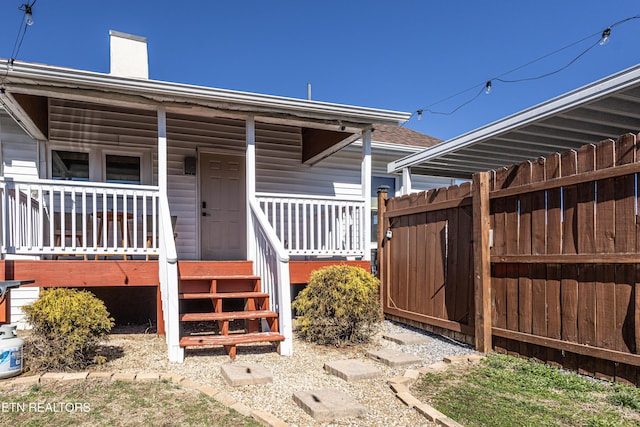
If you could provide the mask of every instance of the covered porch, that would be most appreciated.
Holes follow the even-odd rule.
[[[250,275],[260,282],[260,291],[268,294],[269,308],[278,315],[281,354],[291,354],[291,283],[305,283],[311,266],[336,262],[356,262],[366,265],[371,254],[371,125],[376,122],[393,123],[406,119],[407,114],[393,112],[103,75],[16,62],[1,98],[6,111],[33,140],[33,167],[25,172],[6,160],[0,184],[0,248],[5,262],[11,261],[13,272],[4,276],[20,277],[30,271],[47,271],[47,275],[38,274],[34,287],[67,286],[91,281],[96,286],[131,286],[133,278],[158,289],[158,328],[166,333],[170,360],[180,362],[184,356],[181,338],[180,288],[186,261],[249,261]],[[363,142],[360,156],[342,155],[340,150],[359,138]],[[213,266],[206,279],[213,284],[219,275]],[[3,140],[5,154],[18,149],[18,144],[7,145]],[[85,276],[98,272],[100,285]]]

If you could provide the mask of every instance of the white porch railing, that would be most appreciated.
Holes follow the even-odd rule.
[[[158,188],[150,186],[47,180],[15,180],[0,177],[0,248],[3,254],[9,253],[37,255],[62,255],[85,256],[114,255],[158,255]]]
[[[271,310],[279,313],[279,332],[286,338],[280,345],[280,355],[291,355],[293,351],[292,344],[292,327],[289,264],[289,257],[261,209],[256,200],[250,200],[251,222],[252,237],[253,241],[248,255],[253,264],[254,274],[260,276],[263,291],[270,295]]]
[[[365,212],[365,202],[361,199],[326,198],[318,197],[301,197],[294,195],[259,193],[256,198],[260,208],[266,217],[279,240],[290,255],[317,256],[348,256],[361,257],[365,255],[364,233],[362,229],[365,223],[363,216],[370,213]]]
[[[173,233],[169,205],[166,197],[161,197],[159,201],[160,214],[159,219],[160,225],[159,230],[160,234],[159,267],[159,274],[162,309],[164,317],[165,331],[165,339],[167,344],[169,360],[173,363],[182,363],[184,359],[184,350],[179,344],[180,338],[178,286],[179,282],[178,275],[177,253]]]

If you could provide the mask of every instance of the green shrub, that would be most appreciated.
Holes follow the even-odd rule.
[[[56,370],[79,369],[100,361],[96,354],[97,345],[108,333],[114,325],[114,320],[110,317],[103,302],[89,292],[65,288],[42,289],[39,299],[32,304],[23,308],[26,314],[27,319],[33,328],[25,343],[25,357],[30,370]]]
[[[383,318],[378,295],[379,282],[374,276],[361,268],[344,265],[336,265],[323,268],[314,272],[307,287],[298,294],[292,306],[299,315],[298,322],[298,330],[302,337],[310,341],[327,345],[339,345],[347,343],[368,342],[376,331],[379,324]]]

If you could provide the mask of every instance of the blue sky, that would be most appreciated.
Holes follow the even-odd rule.
[[[312,82],[314,100],[412,112],[471,87],[608,27],[615,22],[640,13],[640,2],[618,0],[609,2],[587,0],[489,1],[331,0],[319,1],[230,1],[222,2],[136,1],[38,0],[33,8],[35,24],[28,30],[17,59],[101,72],[109,72],[108,29],[148,37],[150,77],[154,79],[301,98],[306,98],[306,82]],[[483,95],[451,116],[424,114],[421,122],[413,119],[405,126],[445,140],[639,63],[638,41],[640,18],[614,28],[608,45],[596,47],[561,73],[536,81],[508,84],[494,82],[491,95]],[[20,25],[22,1],[0,0],[0,57],[9,58]],[[514,79],[535,76],[560,68],[597,40],[598,36],[505,77]],[[478,88],[431,108],[448,112],[475,95]]]

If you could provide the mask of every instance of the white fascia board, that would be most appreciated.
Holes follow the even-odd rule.
[[[322,117],[332,119],[353,120],[359,122],[396,124],[404,122],[411,118],[411,113],[314,101],[253,93],[143,79],[119,77],[100,73],[15,61],[13,70],[9,71],[6,86],[10,88],[12,81],[20,82],[24,79],[36,83],[45,81],[55,84],[64,84],[73,87],[90,88],[103,91],[112,90],[154,98],[158,102],[180,99],[185,101],[199,99],[241,106],[245,108],[259,108],[271,110],[277,113],[287,113],[300,116]],[[7,63],[1,59],[0,63]]]
[[[475,144],[531,123],[574,108],[618,91],[640,83],[640,64],[625,70],[540,104],[444,142],[420,152],[389,163],[387,167],[388,172],[392,173],[427,161],[467,146]]]
[[[404,144],[399,144],[384,142],[379,142],[373,141],[371,144],[372,149],[379,153],[380,152],[386,152],[394,154],[397,153],[418,153],[423,151],[424,147],[406,145]],[[360,138],[350,146],[357,147],[362,147],[362,141]]]

